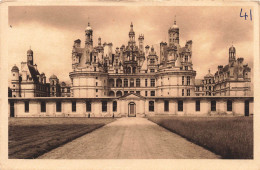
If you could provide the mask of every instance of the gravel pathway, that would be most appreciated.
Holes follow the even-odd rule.
[[[38,158],[44,159],[197,159],[195,158],[204,159],[211,159],[220,158],[219,156],[199,146],[194,144],[179,136],[171,132],[144,118],[120,118],[120,119],[81,137],[74,140],[43,155]]]

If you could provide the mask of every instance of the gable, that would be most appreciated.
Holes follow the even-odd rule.
[[[127,94],[122,96],[118,99],[124,99],[122,100],[127,99],[134,99],[141,100],[139,99],[143,100],[146,98],[142,96],[134,93],[129,93]]]

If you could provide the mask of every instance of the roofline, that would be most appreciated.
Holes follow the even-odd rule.
[[[9,97],[8,100],[107,100],[112,99],[110,100],[117,99],[121,99],[125,97],[129,96],[128,94],[127,96],[113,97],[95,97],[91,98],[77,97],[25,97]],[[184,96],[174,97],[170,96],[168,97],[146,97],[139,95],[141,96],[135,95],[138,97],[146,99],[181,99],[185,100],[192,99],[243,99],[249,99],[253,100],[255,98],[252,96]]]

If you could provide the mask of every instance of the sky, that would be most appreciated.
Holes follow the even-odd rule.
[[[217,70],[217,65],[224,65],[228,64],[228,51],[230,46],[235,45],[237,58],[243,57],[253,71],[253,60],[254,38],[253,21],[240,17],[241,7],[182,7],[130,6],[37,6],[13,6],[9,8],[9,25],[11,25],[8,31],[9,36],[8,45],[9,71],[15,63],[20,69],[21,62],[27,60],[26,55],[27,50],[31,48],[34,52],[34,61],[37,65],[39,72],[44,72],[48,78],[53,74],[57,75],[60,81],[70,82],[69,74],[72,70],[72,62],[71,55],[73,43],[78,38],[82,40],[82,45],[84,45],[84,33],[89,21],[93,30],[93,36],[94,46],[97,45],[98,37],[102,37],[102,42],[113,42],[113,50],[128,42],[128,33],[130,29],[130,23],[133,23],[137,41],[139,34],[144,34],[144,45],[154,46],[157,53],[159,56],[159,43],[163,41],[168,41],[168,30],[174,22],[175,14],[177,23],[180,29],[180,45],[184,46],[187,40],[193,40],[192,55],[193,68],[197,73],[196,78],[202,78],[207,74],[209,69],[214,74]],[[242,13],[246,12],[250,17],[250,8],[243,8]]]

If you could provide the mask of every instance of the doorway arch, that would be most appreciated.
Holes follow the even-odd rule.
[[[130,102],[128,105],[128,117],[136,117],[136,104],[134,102]]]

